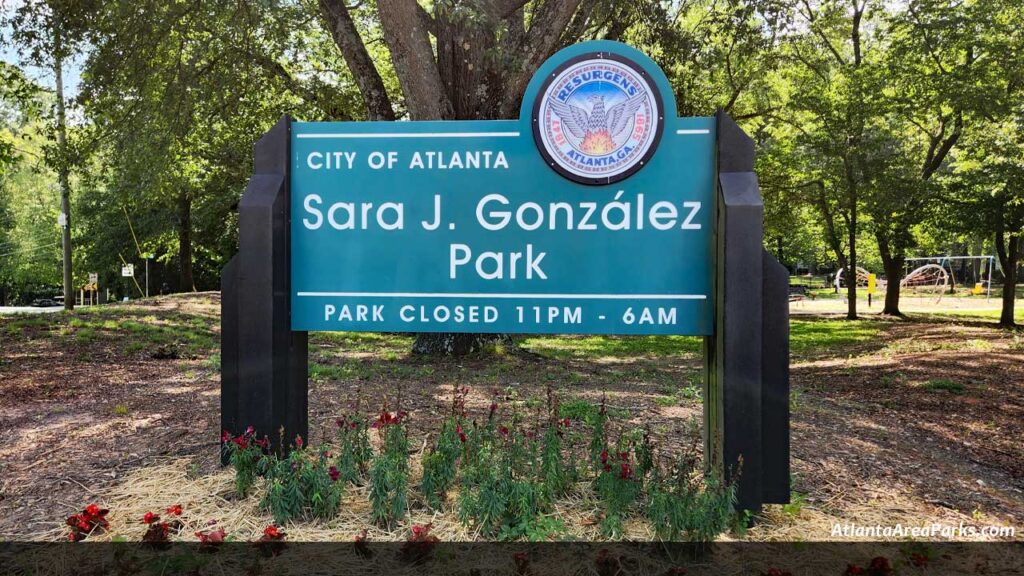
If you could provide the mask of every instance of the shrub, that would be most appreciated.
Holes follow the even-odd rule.
[[[733,517],[736,498],[735,484],[722,485],[715,475],[696,473],[697,458],[684,456],[678,459],[670,473],[663,480],[658,470],[654,469],[654,476],[649,483],[648,502],[646,512],[658,538],[669,541],[685,540],[701,542],[712,541],[719,534],[727,530]]]
[[[364,419],[358,416],[354,415],[337,420],[338,432],[338,449],[339,453],[336,462],[336,467],[342,480],[357,485],[361,485],[367,473],[369,463],[372,457],[372,449],[369,441],[368,428]]]
[[[440,509],[444,501],[447,492],[456,479],[456,464],[462,450],[459,432],[462,428],[461,421],[458,417],[452,416],[445,421],[436,446],[423,457],[423,477],[421,485],[421,490],[428,505],[435,509]]]
[[[269,487],[261,505],[272,514],[276,523],[282,524],[292,519],[305,518],[330,519],[338,513],[345,483],[338,482],[339,474],[335,467],[331,466],[324,445],[314,451],[306,450],[301,437],[295,437],[295,447],[286,458],[280,459],[272,455],[264,460],[263,471]]]
[[[382,451],[373,457],[370,467],[370,498],[373,518],[379,525],[389,527],[405,516],[407,508],[408,458],[408,440],[406,428],[403,419],[407,414],[400,411],[393,415],[385,409],[372,426],[377,429],[382,441]]]
[[[256,440],[254,428],[250,425],[244,433],[233,438],[228,430],[223,431],[221,439],[222,449],[228,453],[230,462],[235,471],[235,485],[238,496],[244,498],[254,484],[260,463],[263,458],[264,452],[270,444],[267,438]]]
[[[636,472],[630,459],[630,450],[622,450],[610,454],[606,448],[599,456],[602,468],[596,482],[596,488],[604,510],[604,517],[601,524],[602,534],[613,539],[621,536],[622,521],[631,506],[635,503],[641,492],[642,480],[636,477]]]

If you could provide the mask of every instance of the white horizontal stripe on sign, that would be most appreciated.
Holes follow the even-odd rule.
[[[614,300],[705,300],[708,296],[696,294],[524,294],[502,293],[429,293],[395,292],[386,293],[380,292],[296,292],[298,297],[388,297],[411,298],[438,298],[445,297],[456,298],[539,299],[586,299],[599,300],[603,299]]]
[[[521,132],[449,132],[413,133],[305,133],[295,135],[300,139],[350,139],[373,138],[465,138],[488,137],[518,137]]]
[[[710,129],[679,129],[681,130],[676,130],[676,134],[683,135],[710,134]]]

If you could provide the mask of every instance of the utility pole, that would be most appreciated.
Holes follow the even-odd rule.
[[[54,24],[54,65],[56,92],[57,134],[58,154],[57,167],[61,198],[61,214],[63,261],[63,281],[64,303],[65,310],[72,310],[74,306],[74,293],[72,283],[72,263],[70,197],[69,175],[66,133],[66,123],[62,68],[63,59],[62,46],[59,27]]]

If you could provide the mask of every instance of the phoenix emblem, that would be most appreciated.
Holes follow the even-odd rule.
[[[638,94],[619,103],[606,110],[603,95],[594,95],[586,98],[592,105],[590,112],[578,106],[553,100],[549,102],[549,106],[560,119],[563,127],[568,133],[580,140],[579,149],[586,154],[604,154],[612,151],[619,147],[616,143],[622,134],[632,127],[632,121],[636,113],[644,103],[647,96],[643,94]]]

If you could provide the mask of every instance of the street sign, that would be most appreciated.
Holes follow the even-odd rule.
[[[88,277],[89,279],[89,284],[97,284],[98,282],[98,273],[89,273]]]
[[[127,264],[122,267],[121,273],[123,277],[134,277],[134,268],[133,264]]]
[[[291,329],[362,331],[628,334],[712,334],[712,284],[716,125],[714,118],[677,118],[672,90],[660,69],[646,56],[622,44],[592,43],[571,47],[542,66],[526,91],[518,121],[292,123],[291,137]]]
[[[66,227],[67,225],[67,215],[63,212],[58,215],[58,225],[61,227]]]

